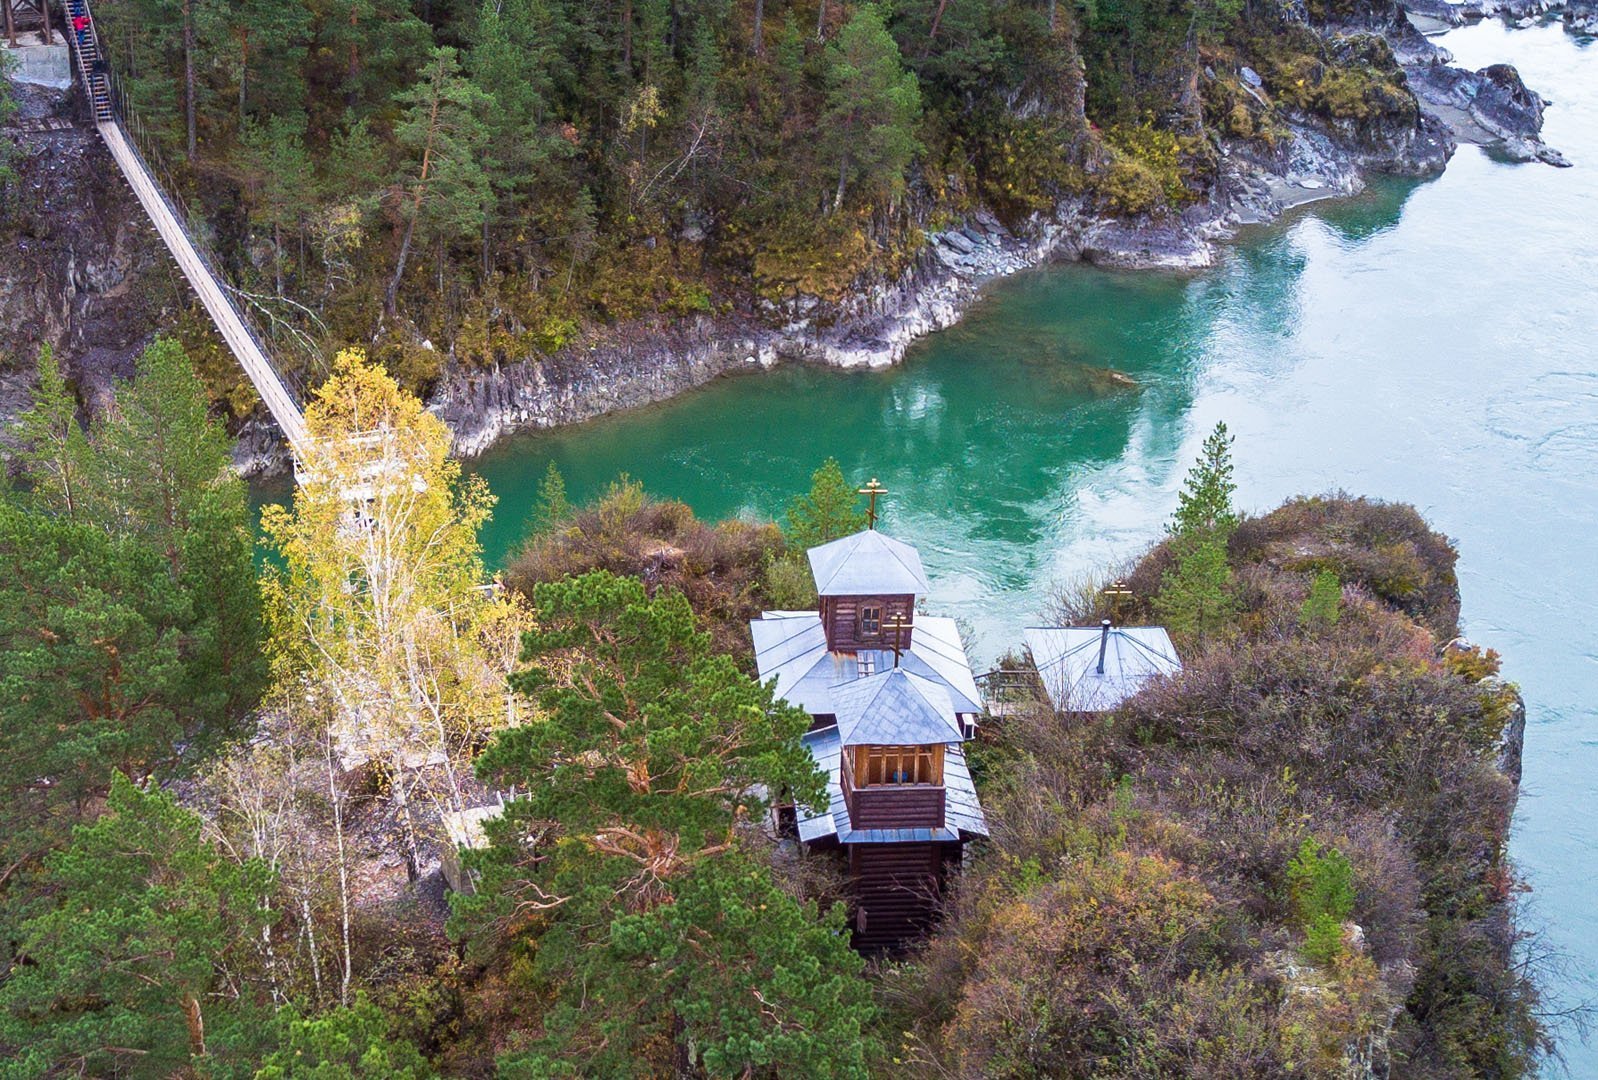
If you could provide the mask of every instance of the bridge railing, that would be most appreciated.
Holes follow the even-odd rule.
[[[1039,700],[1041,695],[1041,684],[1037,672],[1030,668],[997,668],[974,676],[984,705],[991,716],[999,717]]]

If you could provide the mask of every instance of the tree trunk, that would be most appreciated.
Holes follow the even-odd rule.
[[[764,0],[755,0],[754,11],[752,41],[752,52],[757,58],[763,54],[763,16]]]
[[[206,1056],[203,1016],[198,1000],[191,995],[185,995],[182,1004],[189,1040],[191,1057],[202,1058]]]
[[[188,162],[193,163],[197,152],[197,130],[195,92],[193,0],[183,0],[182,13],[182,28],[184,63],[184,102],[186,133],[186,151]]]
[[[816,37],[818,41],[823,40],[825,27],[827,6],[826,0],[821,0],[819,5],[818,16],[816,27]]]
[[[274,265],[276,293],[279,298],[283,298],[284,290],[282,263],[282,252],[281,229],[279,222],[274,222],[273,226],[274,246]]]
[[[392,317],[395,313],[398,294],[430,175],[431,155],[435,140],[442,97],[442,72],[439,72],[439,79],[434,88],[434,96],[430,109],[427,141],[425,145],[420,175],[413,201],[412,211],[408,219],[394,275],[385,294],[385,313]]]
[[[247,74],[248,68],[248,54],[249,48],[248,35],[245,31],[240,38],[240,64],[238,98],[239,122],[241,130],[245,121]]]
[[[350,885],[343,822],[343,800],[337,786],[333,761],[332,734],[330,729],[324,733],[324,749],[338,860],[341,935],[342,939],[342,965],[339,1004],[348,1006],[352,971]]]
[[[945,11],[948,0],[940,0],[935,13],[929,30],[928,43],[928,48],[930,51],[931,44],[936,37],[941,23],[941,19]]]
[[[622,13],[623,57],[623,63],[624,69],[630,69],[632,54],[632,31],[633,11],[632,0],[625,0]]]
[[[392,773],[390,780],[391,796],[400,812],[401,837],[408,881],[413,883],[419,878],[419,848],[415,823],[408,791],[405,785],[405,768],[402,755],[396,751],[390,762]]]
[[[1048,7],[1048,26],[1051,33],[1057,30],[1057,0],[1049,0]]]
[[[848,155],[844,154],[841,160],[837,187],[832,210],[836,213],[841,207],[845,191],[849,161]]]
[[[360,71],[359,49],[356,35],[359,25],[357,4],[352,3],[350,14],[350,41],[347,68],[347,83],[345,91],[345,103],[347,108],[354,108],[358,102],[357,83]]]
[[[385,293],[385,311],[390,317],[396,313],[397,297],[411,248],[416,222],[417,214],[414,209],[406,225],[394,274]],[[418,198],[417,203],[418,210],[420,201]]]

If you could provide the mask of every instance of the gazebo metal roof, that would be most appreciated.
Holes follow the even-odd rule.
[[[1064,711],[1094,712],[1111,710],[1142,689],[1151,678],[1181,671],[1181,663],[1164,627],[1120,627],[1090,626],[1054,628],[1027,628],[1022,633],[1044,687],[1056,707]]]

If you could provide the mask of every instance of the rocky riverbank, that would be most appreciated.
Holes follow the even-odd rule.
[[[1295,206],[1325,198],[1357,194],[1372,172],[1421,177],[1441,173],[1459,142],[1502,144],[1509,156],[1564,165],[1562,157],[1539,140],[1544,103],[1507,64],[1472,72],[1452,66],[1450,54],[1428,40],[1396,2],[1358,20],[1321,29],[1334,50],[1376,35],[1388,44],[1419,104],[1412,123],[1331,122],[1303,113],[1285,115],[1289,136],[1269,151],[1253,140],[1222,138],[1220,177],[1208,199],[1177,214],[1120,219],[1095,213],[1086,199],[1071,198],[1013,228],[981,210],[956,227],[929,232],[919,256],[897,279],[866,283],[839,305],[806,300],[734,317],[622,327],[591,336],[552,358],[535,358],[485,369],[449,363],[429,405],[450,424],[462,456],[477,455],[504,435],[589,419],[613,411],[664,400],[724,374],[757,370],[790,360],[844,367],[885,367],[898,363],[914,340],[957,323],[986,281],[1052,261],[1082,261],[1127,270],[1196,270],[1214,265],[1219,247],[1245,226],[1268,223]],[[1259,76],[1247,68],[1227,73],[1208,67],[1205,78],[1237,80],[1258,95]]]
[[[1195,270],[1214,264],[1220,246],[1244,226],[1265,223],[1308,201],[1358,193],[1372,172],[1426,177],[1441,172],[1459,141],[1501,144],[1512,157],[1564,164],[1539,138],[1544,103],[1507,64],[1465,72],[1415,27],[1401,7],[1361,5],[1353,17],[1314,26],[1328,62],[1385,65],[1413,96],[1372,117],[1338,119],[1271,100],[1261,76],[1245,64],[1207,64],[1200,75],[1207,87],[1259,104],[1278,127],[1273,139],[1217,137],[1215,177],[1201,200],[1178,211],[1131,217],[1106,217],[1087,196],[1069,196],[1045,213],[1006,223],[985,209],[926,231],[923,246],[896,277],[862,280],[838,303],[800,297],[781,304],[745,304],[715,316],[640,321],[590,329],[558,353],[482,367],[445,358],[428,405],[451,425],[459,454],[472,457],[512,432],[563,425],[669,398],[723,375],[794,361],[844,367],[883,367],[898,363],[914,340],[957,323],[986,281],[1051,261],[1084,261],[1120,269]],[[87,407],[95,407],[144,341],[171,317],[179,283],[91,130],[67,122],[71,101],[56,92],[27,89],[20,118],[6,134],[22,147],[22,203],[12,208],[8,227],[20,237],[18,270],[0,272],[0,312],[8,329],[0,348],[13,359],[0,383],[0,414],[13,415],[25,400],[37,344],[47,341],[61,353]],[[254,416],[239,430],[235,462],[246,476],[285,471],[289,457],[273,426]],[[1499,0],[1471,0],[1478,9]]]
[[[1598,4],[1591,0],[1458,0],[1405,0],[1405,5],[1423,29],[1443,29],[1465,25],[1488,18],[1498,18],[1517,28],[1526,28],[1541,20],[1559,21],[1569,33],[1581,35],[1598,35]]]

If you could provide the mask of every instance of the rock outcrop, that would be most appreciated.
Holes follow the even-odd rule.
[[[87,408],[103,406],[116,378],[130,376],[134,357],[161,322],[161,300],[174,295],[163,249],[91,126],[75,122],[72,97],[58,90],[20,85],[15,86],[19,109],[1,135],[19,150],[14,166],[18,176],[0,213],[0,246],[6,253],[0,277],[0,358],[7,360],[5,376],[0,379],[0,415],[11,416],[28,403],[33,377],[33,361],[41,345],[49,345],[63,363]]]

